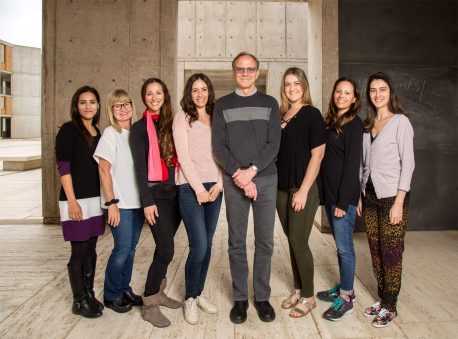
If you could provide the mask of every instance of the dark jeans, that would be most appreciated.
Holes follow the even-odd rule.
[[[85,241],[71,241],[71,256],[69,261],[68,266],[73,267],[84,267],[85,261],[89,258],[96,257],[96,246],[98,238],[99,237],[95,236]]]
[[[116,227],[110,227],[114,240],[114,247],[108,261],[105,273],[104,292],[104,297],[108,300],[113,300],[121,297],[126,292],[132,291],[130,284],[136,248],[141,232],[144,220],[144,213],[141,207],[136,209],[120,209],[120,224]],[[104,214],[107,215],[107,209]]]
[[[177,194],[177,189],[175,185],[165,184],[156,184],[150,188],[156,205],[158,210],[159,217],[156,218],[156,224],[149,226],[156,244],[153,261],[149,268],[146,282],[144,295],[147,296],[153,295],[159,292],[161,282],[166,276],[168,266],[172,260],[174,255],[174,237],[181,221],[178,207]]]
[[[297,192],[299,188],[293,188],[286,190],[277,190],[277,201],[276,205],[279,218],[286,236],[288,238],[294,284],[294,289],[300,289],[302,297],[308,298],[314,296],[314,267],[313,256],[308,243],[319,201],[318,189],[315,182],[309,190],[305,208],[299,212],[295,212],[291,205],[292,198],[293,194]]]
[[[215,201],[199,205],[194,191],[189,184],[178,185],[178,198],[180,211],[187,233],[189,241],[189,254],[186,263],[185,269],[186,299],[191,297],[195,298],[201,294],[203,290],[211,257],[212,241],[217,225],[222,199],[222,193],[217,197]],[[203,183],[204,187],[208,190],[215,184],[213,183]]]

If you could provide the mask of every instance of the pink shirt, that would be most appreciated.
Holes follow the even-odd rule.
[[[179,170],[176,179],[176,184],[179,185],[189,183],[197,195],[205,190],[203,183],[212,182],[216,182],[222,190],[222,174],[213,157],[211,142],[211,127],[205,125],[198,121],[196,121],[189,126],[188,120],[184,112],[180,110],[175,116],[173,123],[173,136],[179,164]]]

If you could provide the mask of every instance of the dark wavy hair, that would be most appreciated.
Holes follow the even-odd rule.
[[[371,100],[370,95],[371,83],[375,80],[383,80],[388,86],[390,90],[390,97],[388,103],[388,107],[389,111],[395,114],[403,114],[409,117],[409,115],[404,109],[399,99],[396,94],[395,89],[389,76],[385,73],[381,72],[376,73],[371,75],[368,79],[366,91],[367,107],[367,116],[364,122],[364,128],[366,132],[370,132],[372,130],[377,112],[376,108],[373,104]]]
[[[327,129],[335,129],[339,136],[342,132],[342,127],[346,124],[352,121],[358,114],[361,104],[360,99],[360,95],[358,87],[356,82],[350,78],[344,77],[340,77],[334,84],[329,103],[328,110],[325,115],[324,121]],[[344,82],[344,81],[349,82],[353,87],[353,93],[355,97],[355,102],[351,104],[347,112],[339,117],[338,113],[338,109],[335,103],[334,94],[339,83]]]
[[[80,114],[78,109],[78,105],[79,97],[83,94],[89,92],[93,94],[96,98],[98,105],[99,106],[95,115],[92,120],[92,126],[96,127],[98,125],[100,118],[100,111],[101,113],[100,104],[100,96],[97,90],[90,86],[86,85],[77,89],[72,98],[71,103],[70,114],[72,123],[76,126],[77,130],[81,132],[90,146],[93,140],[93,137],[84,125]]]
[[[160,109],[159,120],[158,119],[159,125],[159,142],[161,150],[161,155],[165,162],[168,167],[172,167],[172,160],[175,156],[175,149],[173,139],[172,127],[174,115],[172,108],[171,99],[168,89],[165,83],[161,80],[157,78],[148,78],[143,84],[141,90],[141,96],[142,100],[147,108],[146,100],[145,99],[147,86],[153,83],[158,83],[162,88],[164,95],[164,102]]]
[[[203,73],[194,73],[187,81],[183,92],[183,96],[180,102],[182,108],[188,118],[189,125],[198,120],[198,114],[196,106],[192,99],[192,87],[195,81],[200,80],[204,81],[207,86],[208,90],[208,100],[206,106],[206,112],[210,117],[210,122],[212,118],[213,109],[215,105],[215,96],[212,83],[208,77]]]

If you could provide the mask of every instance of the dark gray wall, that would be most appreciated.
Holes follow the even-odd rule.
[[[377,71],[384,71],[393,77],[396,90],[406,110],[410,112],[415,134],[415,147],[416,167],[412,184],[408,229],[458,229],[458,170],[457,135],[458,97],[457,93],[458,73],[457,69],[458,33],[457,25],[458,1],[368,1],[340,0],[339,5],[339,74],[352,77],[359,83],[361,92],[364,94],[368,76]],[[365,118],[364,110],[359,114]]]

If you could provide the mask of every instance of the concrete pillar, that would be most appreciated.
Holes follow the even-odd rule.
[[[98,1],[48,0],[43,2],[43,55],[42,88],[42,127],[43,211],[44,223],[59,223],[59,214],[57,200],[60,183],[54,159],[54,145],[56,132],[62,124],[70,119],[69,108],[72,94],[79,87],[87,84],[96,87],[100,93],[103,106],[107,94],[115,88],[124,88],[131,93],[140,113],[143,107],[140,96],[140,88],[145,79],[151,77],[161,77],[167,84],[172,95],[175,95],[175,88],[177,13],[178,0],[124,0]],[[102,110],[101,129],[107,125],[104,110]]]
[[[309,35],[308,40],[309,44],[308,49],[308,78],[310,85],[313,103],[318,108],[324,113],[327,109],[333,84],[338,77],[338,0],[309,0]],[[324,210],[320,208],[317,215],[316,222],[317,227],[322,231],[326,232],[330,231],[328,222]]]

